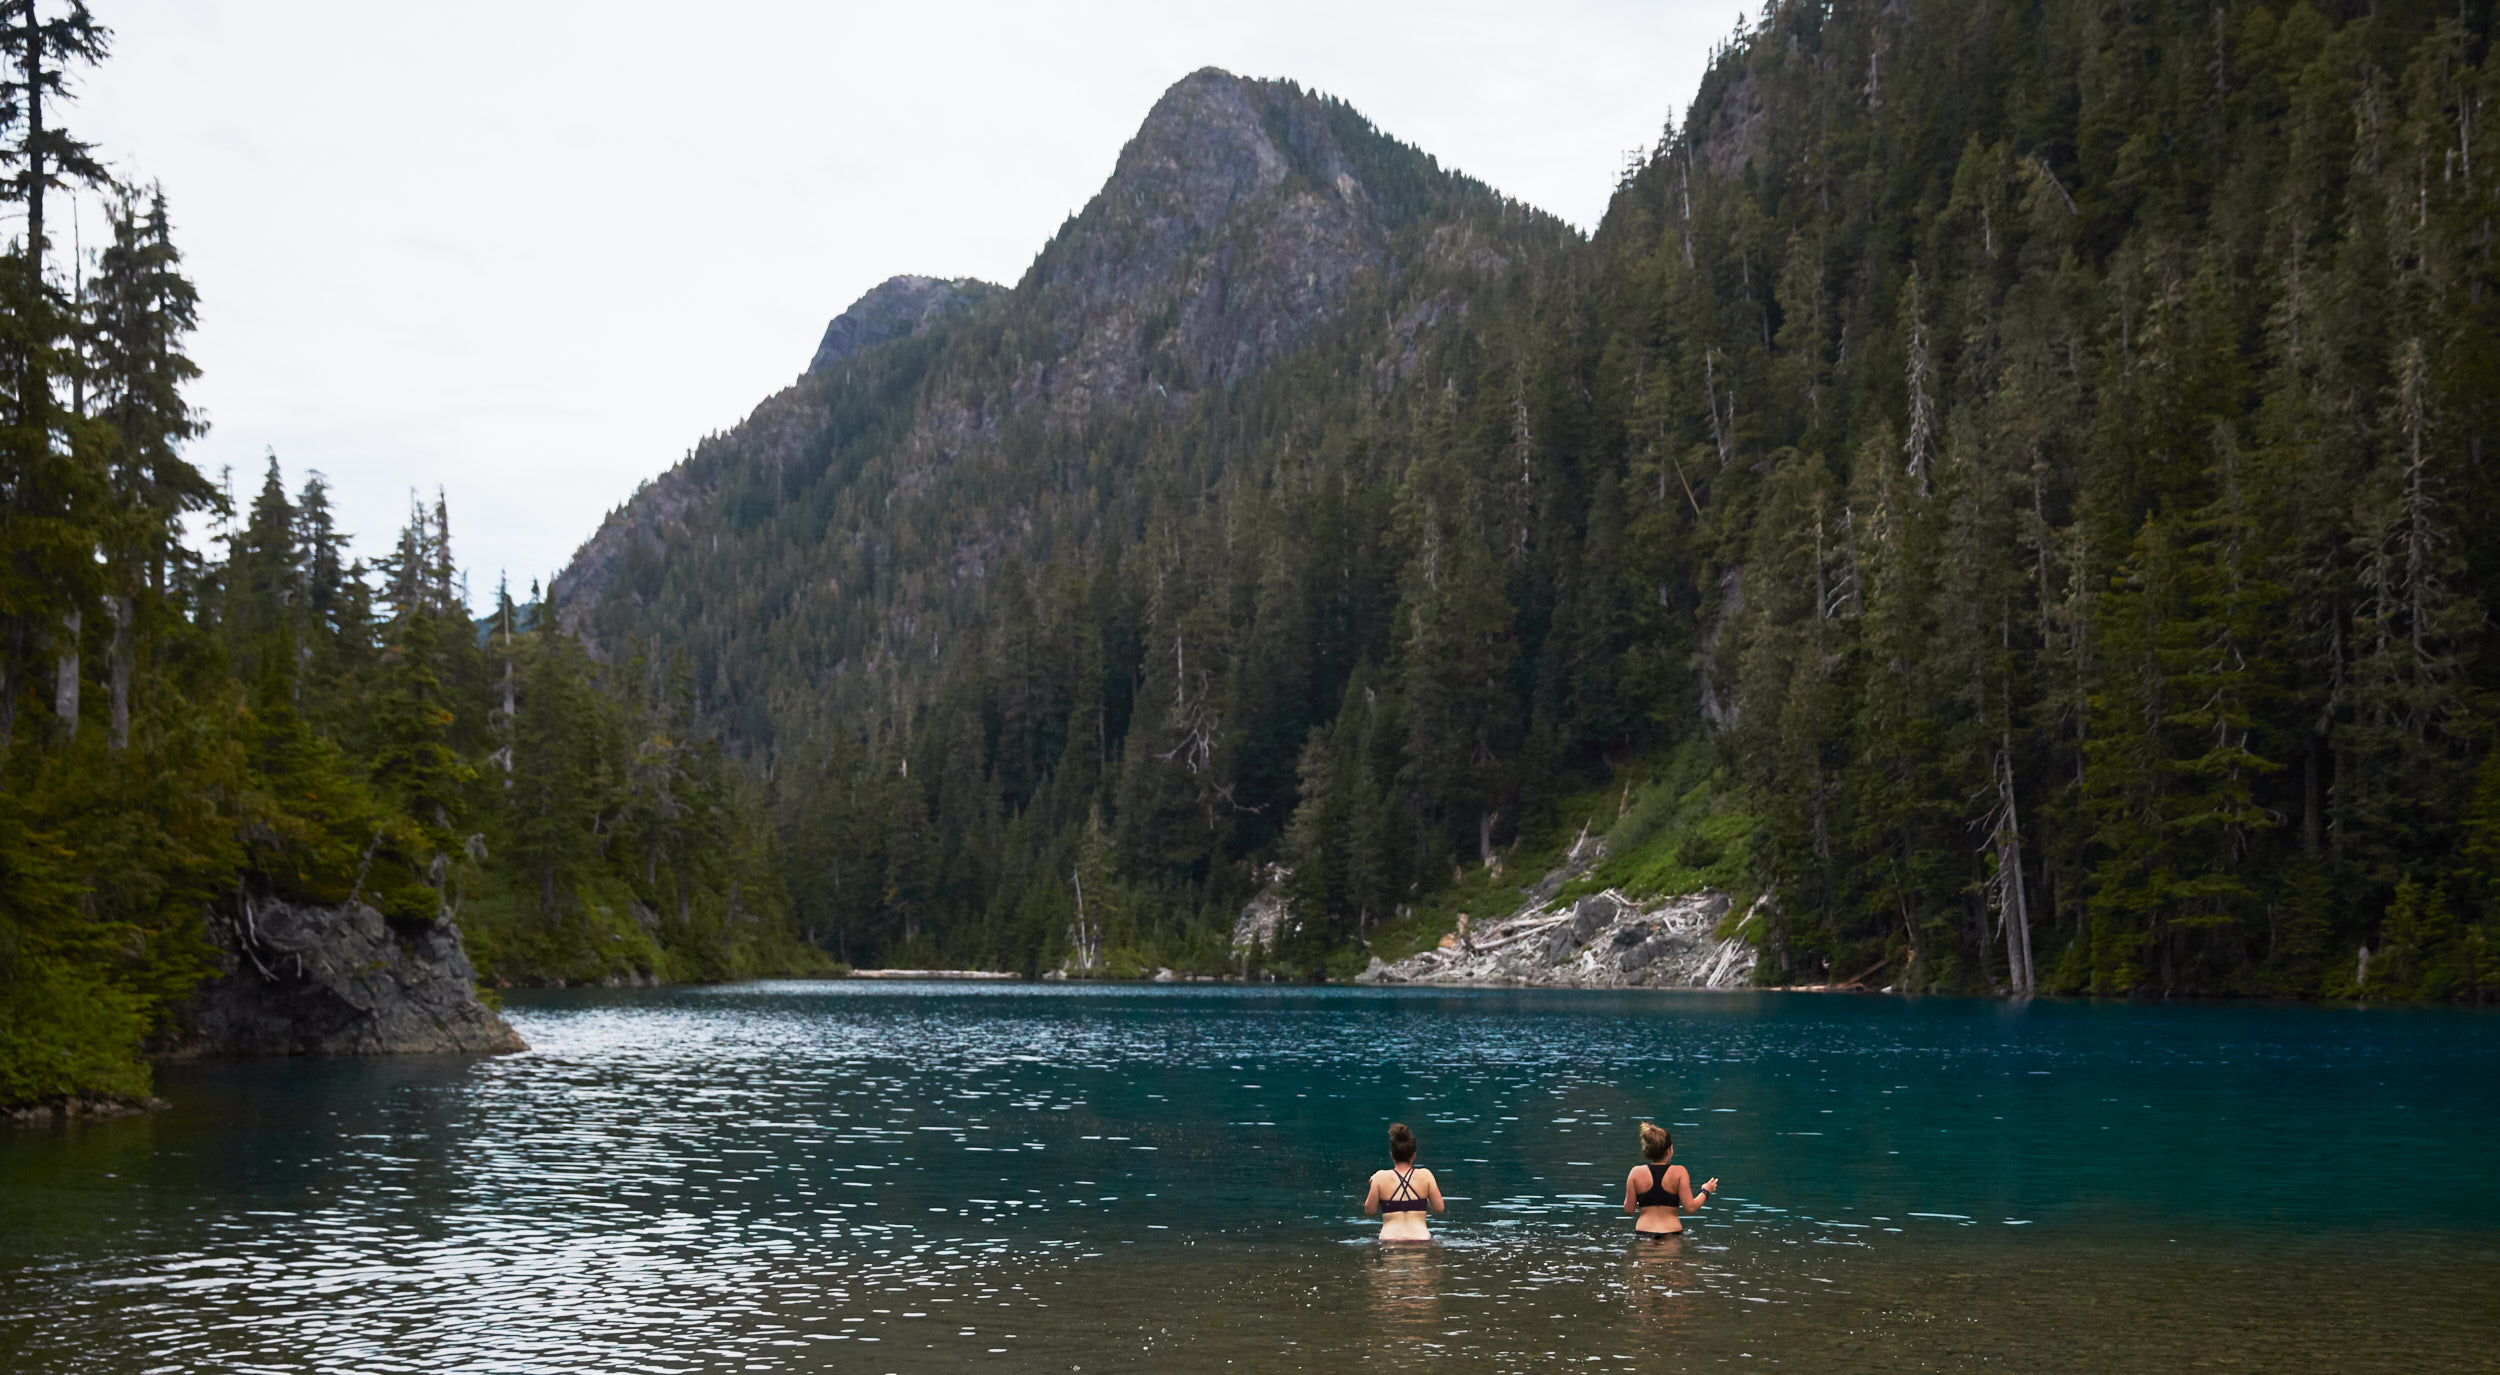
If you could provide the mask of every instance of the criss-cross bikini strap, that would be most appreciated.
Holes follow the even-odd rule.
[[[1403,1172],[1394,1170],[1391,1172],[1396,1175],[1398,1182],[1396,1191],[1390,1196],[1394,1199],[1412,1199],[1420,1196],[1414,1192],[1412,1180],[1415,1172],[1411,1169]]]

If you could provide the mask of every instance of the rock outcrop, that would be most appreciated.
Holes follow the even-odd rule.
[[[1293,930],[1283,886],[1291,871],[1280,864],[1269,864],[1260,875],[1262,886],[1238,916],[1230,941],[1231,953],[1237,962],[1258,954],[1274,952],[1282,937]]]
[[[369,905],[314,906],[248,899],[211,925],[220,970],[183,1009],[174,1031],[154,1048],[161,1059],[225,1056],[345,1056],[420,1053],[501,1053],[528,1049],[519,1036],[478,998],[476,975],[455,926],[448,922],[393,923]]]
[[[1744,937],[1716,934],[1730,910],[1730,896],[1715,890],[1680,896],[1634,900],[1611,888],[1564,902],[1559,895],[1606,856],[1605,842],[1582,835],[1561,863],[1525,892],[1523,904],[1511,915],[1484,925],[1461,920],[1460,929],[1444,937],[1439,946],[1392,963],[1375,957],[1358,983],[1574,987],[1732,988],[1749,983],[1757,952]]]
[[[1714,933],[1729,910],[1729,895],[1714,891],[1637,903],[1610,889],[1556,909],[1535,903],[1514,916],[1446,938],[1441,946],[1393,963],[1376,959],[1356,981],[1369,984],[1516,985],[1592,988],[1728,988],[1745,986],[1754,971],[1755,951],[1742,937],[1721,938]]]
[[[1000,286],[970,278],[950,280],[914,275],[897,275],[874,287],[830,322],[808,368],[813,373],[867,349],[921,332],[947,317],[965,313],[1004,294]]]

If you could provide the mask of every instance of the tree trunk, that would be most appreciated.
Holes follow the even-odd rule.
[[[2010,990],[2016,998],[2030,998],[2036,991],[2031,955],[2025,874],[2008,738],[2002,742],[1997,771],[2002,820],[1999,835],[2000,914],[2004,921]]]
[[[45,171],[41,151],[44,141],[43,106],[43,40],[41,21],[32,3],[25,8],[24,47],[21,70],[21,89],[25,92],[26,164],[20,179],[28,209],[27,247],[28,269],[32,290],[39,295],[43,287]],[[49,381],[38,376],[30,381],[47,385]]]
[[[1087,939],[1081,871],[1081,865],[1072,871],[1071,877],[1076,899],[1076,957],[1080,968],[1090,968],[1090,961],[1087,955]]]
[[[2418,686],[2430,677],[2426,604],[2433,538],[2428,495],[2424,481],[2427,373],[2420,341],[2409,340],[2403,351],[2403,374],[2400,380],[2407,445],[2405,518],[2407,619],[2412,654],[2411,671]],[[2418,705],[2410,714],[2414,734],[2419,738],[2426,732],[2428,713]]]
[[[57,726],[64,744],[74,741],[79,723],[80,697],[80,635],[83,614],[75,609],[62,614],[62,635],[57,651],[54,709]]]
[[[133,599],[127,593],[108,597],[104,603],[114,622],[109,654],[110,700],[111,708],[108,747],[115,752],[123,750],[128,744],[133,650]]]
[[[2304,753],[2303,780],[2303,850],[2313,856],[2322,850],[2322,784],[2320,778],[2322,740],[2313,732],[2307,735]]]

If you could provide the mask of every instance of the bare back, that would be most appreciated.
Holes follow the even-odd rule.
[[[1425,1213],[1445,1211],[1445,1204],[1435,1176],[1429,1169],[1417,1166],[1378,1170],[1371,1177],[1363,1205],[1366,1214],[1382,1216],[1382,1241],[1418,1241],[1430,1239]]]
[[[1688,1173],[1682,1165],[1645,1162],[1632,1168],[1626,1179],[1625,1209],[1637,1213],[1636,1230],[1644,1233],[1673,1234],[1683,1231],[1682,1214],[1693,1207],[1693,1193]]]

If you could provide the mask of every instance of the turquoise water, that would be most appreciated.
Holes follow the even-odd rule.
[[[534,1052],[502,1058],[169,1067],[159,1087],[177,1106],[147,1118],[0,1137],[0,1358],[13,1370],[520,1370],[1327,1369],[1429,1360],[1491,1370],[1590,1364],[1673,1370],[1767,1361],[1798,1369],[2500,1368],[2500,1018],[2470,1012],[2035,1004],[1800,995],[786,983],[515,997],[509,1015]],[[1383,1251],[1356,1206],[1391,1119],[1411,1123],[1451,1202],[1434,1247]],[[1680,1244],[1634,1243],[1618,1202],[1643,1115],[1672,1127],[1681,1163],[1726,1188]]]

